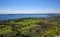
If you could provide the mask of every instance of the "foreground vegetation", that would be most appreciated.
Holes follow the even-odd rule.
[[[60,17],[56,16],[58,17],[45,18],[24,18],[18,19],[8,20],[4,20],[0,21],[0,37],[55,37],[56,35],[60,35]]]

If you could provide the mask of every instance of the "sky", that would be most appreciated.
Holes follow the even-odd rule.
[[[60,13],[60,0],[0,0],[0,14],[35,14],[48,13]]]

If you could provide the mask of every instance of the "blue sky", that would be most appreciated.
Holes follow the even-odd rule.
[[[21,13],[19,14],[24,13],[60,13],[60,0],[0,0],[0,14],[5,14],[3,13],[10,14],[11,13],[12,14],[16,14]]]

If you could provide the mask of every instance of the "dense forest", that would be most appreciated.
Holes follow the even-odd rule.
[[[60,16],[53,16],[55,17],[45,18],[22,18],[9,20],[1,20],[0,23],[0,37],[55,37],[56,35],[60,35]]]

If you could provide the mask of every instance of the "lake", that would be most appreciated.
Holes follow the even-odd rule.
[[[0,20],[5,20],[12,19],[23,18],[33,17],[36,18],[45,18],[49,17],[49,14],[0,14]]]

